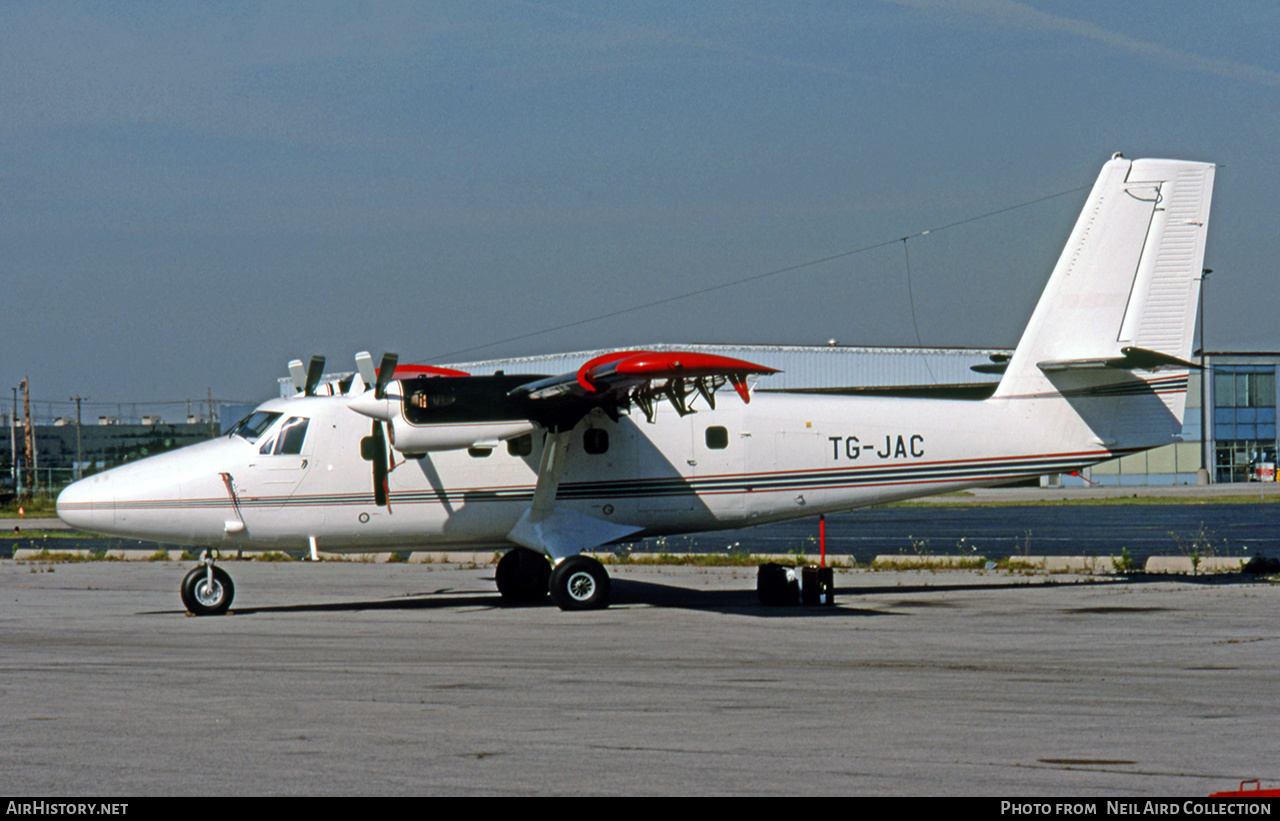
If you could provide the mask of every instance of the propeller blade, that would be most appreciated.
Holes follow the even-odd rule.
[[[308,397],[314,395],[316,388],[319,384],[322,378],[325,364],[325,357],[321,356],[313,356],[310,361],[306,374],[305,393]]]
[[[355,358],[357,370],[366,388],[373,387],[376,381],[376,373],[371,355],[368,351],[363,351],[356,354]]]
[[[375,387],[375,398],[381,399],[385,398],[387,385],[391,382],[394,377],[398,358],[397,354],[388,352],[383,355],[380,366],[377,373],[377,377]]]
[[[370,436],[361,440],[361,456],[372,463],[372,476],[375,499],[375,504],[380,507],[387,506],[387,487],[388,461],[385,440],[382,423],[375,420],[372,425]]]
[[[380,507],[387,507],[387,441],[383,434],[383,423],[375,420],[371,436],[374,441],[372,445],[374,459],[370,460],[374,463],[374,503]]]
[[[297,391],[302,393],[306,384],[306,371],[301,360],[291,360],[288,364],[291,377]]]

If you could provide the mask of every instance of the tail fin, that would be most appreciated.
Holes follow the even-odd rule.
[[[1129,372],[1167,366],[1192,367],[1190,359],[1215,166],[1206,163],[1154,159],[1126,160],[1118,155],[1105,164],[996,391],[996,398],[1059,393],[1064,372],[1089,371],[1092,385],[1135,379]],[[1176,409],[1170,407],[1180,426],[1183,408],[1180,400]],[[1116,379],[1099,378],[1108,370]]]

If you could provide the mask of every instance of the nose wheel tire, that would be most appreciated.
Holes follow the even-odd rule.
[[[208,568],[202,566],[194,569],[183,580],[180,590],[183,603],[189,612],[198,616],[223,614],[228,610],[234,596],[234,585],[229,575],[220,568],[214,567],[212,571],[213,578],[210,583]]]
[[[545,556],[527,548],[517,547],[507,552],[499,561],[495,570],[495,579],[500,594],[505,604],[524,604],[538,602],[544,600],[548,592],[549,580],[552,570],[550,563]]]
[[[551,597],[562,610],[579,610],[602,609],[608,606],[610,591],[610,579],[604,567],[596,560],[586,556],[578,555],[564,559],[552,570],[549,583]]]

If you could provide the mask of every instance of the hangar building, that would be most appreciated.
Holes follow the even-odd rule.
[[[1044,484],[1152,485],[1197,484],[1202,466],[1210,483],[1276,481],[1277,442],[1276,413],[1278,401],[1276,373],[1280,362],[1280,352],[1210,351],[1204,357],[1206,379],[1197,371],[1190,374],[1182,441],[1094,466],[1077,476],[1044,476]],[[644,350],[694,350],[747,360],[782,371],[759,381],[757,390],[807,391],[852,394],[890,393],[911,396],[945,395],[957,398],[983,399],[993,391],[1000,375],[975,371],[974,366],[988,366],[1012,354],[1006,349],[938,348],[888,348],[837,346],[688,345],[645,345]],[[613,348],[562,354],[450,363],[451,367],[471,373],[563,373],[576,369],[584,362]]]

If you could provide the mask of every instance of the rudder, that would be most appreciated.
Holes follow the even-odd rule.
[[[1118,155],[1104,165],[995,394],[996,398],[1057,393],[1060,380],[1051,375],[1074,370],[1093,371],[1092,383],[1098,384],[1101,370],[1112,370],[1118,379],[1132,379],[1130,372],[1189,366],[1215,167],[1211,164],[1176,160],[1127,160]]]

